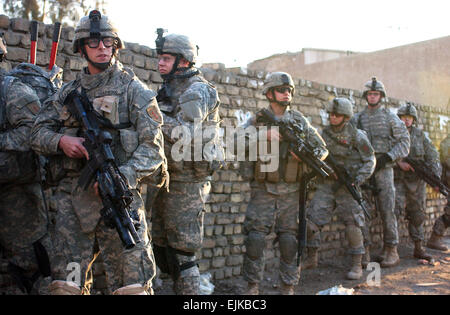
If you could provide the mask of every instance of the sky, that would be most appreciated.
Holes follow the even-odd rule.
[[[410,1],[402,0],[308,0],[229,0],[225,1],[211,0],[158,1],[138,0],[110,0],[107,12],[119,29],[121,37],[126,41],[138,43],[155,48],[156,28],[161,27],[172,33],[188,35],[200,48],[199,53],[199,63],[212,62],[222,62],[228,67],[240,66],[245,68],[249,62],[280,53],[300,51],[304,48],[315,48],[370,52],[450,35],[449,1],[445,0]]]

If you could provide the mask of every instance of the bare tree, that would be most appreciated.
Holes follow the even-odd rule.
[[[64,26],[74,26],[81,17],[88,14],[89,11],[93,9],[98,9],[105,13],[105,9],[107,5],[107,0],[81,0],[76,1],[72,0],[3,0],[3,8],[6,14],[12,17],[18,17],[35,20],[47,23],[53,23],[57,21],[62,22]]]

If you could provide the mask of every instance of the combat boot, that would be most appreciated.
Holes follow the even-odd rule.
[[[381,263],[386,257],[387,253],[386,245],[384,245],[382,250],[381,253],[382,254],[377,255],[373,255],[372,260],[375,262]]]
[[[259,284],[257,283],[253,283],[249,282],[248,285],[246,292],[245,291],[244,295],[259,295]]]
[[[365,253],[362,257],[361,264],[364,269],[367,268],[368,265],[371,261],[370,252],[370,248],[371,247],[367,246],[365,248]]]
[[[132,284],[134,285],[130,285],[123,287],[122,287],[113,292],[113,295],[149,295],[149,293],[148,291],[143,285],[139,284]]]
[[[432,256],[426,253],[424,248],[422,246],[422,241],[415,241],[414,256],[415,258],[428,260],[429,262],[432,258]]]
[[[361,254],[354,254],[356,255],[352,255],[352,266],[351,270],[347,273],[347,279],[352,280],[359,280],[362,276],[363,273],[361,264],[363,255]]]
[[[280,289],[280,293],[283,295],[294,295],[294,287],[293,285],[289,285],[282,282],[281,288]]]
[[[310,269],[314,269],[318,267],[318,248],[310,247],[308,247],[307,250],[307,257],[304,262],[303,261],[302,268],[303,270]]]
[[[381,267],[383,268],[387,268],[396,266],[399,263],[400,259],[397,250],[397,246],[395,245],[385,245],[386,251],[386,255],[384,260],[382,261],[381,262]]]
[[[433,231],[428,242],[426,246],[429,248],[442,251],[447,251],[448,249],[442,241],[442,239],[443,237],[438,235],[434,232]]]
[[[80,288],[76,283],[72,282],[65,281],[59,280],[54,280],[49,286],[49,291],[51,295],[80,295],[82,294],[82,290]]]

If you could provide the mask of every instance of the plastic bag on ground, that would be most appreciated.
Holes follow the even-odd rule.
[[[202,295],[211,295],[214,291],[215,286],[211,283],[211,277],[212,277],[210,273],[200,274],[200,281],[199,294]]]
[[[354,291],[354,289],[348,289],[341,286],[343,285],[340,285],[318,292],[317,295],[353,295]]]

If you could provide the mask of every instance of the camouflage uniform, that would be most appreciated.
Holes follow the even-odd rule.
[[[318,186],[308,208],[309,227],[308,236],[308,258],[305,263],[306,267],[314,267],[317,263],[317,249],[320,245],[319,227],[330,223],[332,215],[332,210],[336,210],[338,218],[346,227],[346,234],[349,245],[349,253],[352,257],[352,268],[347,275],[348,279],[356,280],[362,276],[361,261],[362,256],[365,252],[363,241],[363,229],[365,225],[365,217],[361,207],[342,184],[330,178],[318,178]],[[329,113],[344,115],[344,119],[338,127],[330,126],[324,128],[322,136],[330,153],[338,167],[345,169],[353,182],[358,186],[365,182],[373,173],[375,166],[375,154],[366,134],[345,121],[353,116],[352,102],[344,98],[335,98],[330,104]]]
[[[180,161],[173,156],[172,148],[179,139],[173,137],[173,131],[182,127],[187,129],[194,138],[206,128],[212,128],[214,134],[210,137],[204,133],[199,137],[206,143],[218,135],[219,123],[219,101],[216,89],[202,77],[198,70],[194,68],[190,68],[177,77],[165,82],[164,89],[170,90],[170,96],[165,100],[160,101],[160,107],[163,113],[164,120],[163,131],[165,139],[165,151],[168,158],[168,168],[170,175],[170,182],[169,191],[161,190],[157,196],[152,207],[152,237],[154,244],[160,248],[156,250],[169,247],[176,250],[176,259],[182,268],[180,276],[176,278],[174,287],[177,294],[198,294],[200,273],[196,264],[195,252],[202,248],[203,236],[203,221],[205,206],[211,187],[210,181],[214,165],[214,161],[209,161],[205,150],[196,160],[195,153],[194,140],[188,142],[186,148],[190,146],[193,154]],[[202,130],[197,129],[199,123],[202,123]],[[203,143],[200,149],[204,148]]]
[[[15,266],[24,269],[22,276],[30,277],[39,270],[34,246],[41,244],[48,253],[52,252],[51,244],[48,234],[48,221],[37,171],[32,171],[34,178],[24,183],[16,182],[1,184],[0,197],[0,243],[11,266]],[[38,97],[31,87],[14,78],[8,85],[4,95],[0,96],[3,100],[1,106],[5,106],[4,117],[0,131],[0,170],[3,175],[15,172],[20,168],[25,169],[31,164],[36,164],[36,157],[31,154],[29,140],[32,125],[41,105]],[[20,161],[28,164],[13,166],[4,163],[12,153],[18,155],[28,152],[25,159]],[[2,75],[0,82],[5,83]]]
[[[296,286],[299,280],[300,271],[296,264],[299,202],[299,185],[300,179],[304,173],[304,165],[293,158],[288,151],[286,142],[280,141],[280,150],[279,166],[274,172],[262,173],[260,167],[261,161],[256,162],[255,169],[255,181],[251,183],[252,188],[251,199],[247,209],[244,227],[246,252],[244,256],[243,276],[251,284],[258,284],[262,280],[265,266],[264,250],[266,246],[265,237],[272,232],[276,232],[280,251],[280,276],[283,285]],[[319,155],[324,158],[329,153],[325,148],[325,143],[317,131],[301,113],[287,107],[282,119],[293,121],[301,126],[305,132],[305,140],[320,151]]]
[[[58,183],[52,202],[57,211],[55,245],[57,253],[55,261],[55,279],[72,281],[68,276],[67,265],[72,262],[80,264],[81,270],[81,286],[87,294],[89,290],[88,272],[93,259],[93,252],[96,244],[103,259],[110,292],[126,286],[137,284],[141,285],[145,291],[151,291],[151,281],[155,273],[154,259],[147,232],[144,204],[140,194],[141,181],[155,175],[164,168],[165,160],[162,134],[160,128],[162,120],[155,97],[155,93],[145,87],[129,69],[124,69],[117,60],[113,65],[98,74],[89,75],[86,67],[76,79],[67,84],[45,104],[36,121],[32,134],[32,146],[37,152],[52,157],[51,166],[52,176]],[[106,227],[100,216],[101,200],[94,193],[92,186],[85,192],[77,184],[85,160],[68,158],[58,147],[59,142],[63,135],[76,136],[80,130],[80,123],[70,113],[64,102],[68,94],[76,89],[84,89],[95,110],[101,114],[115,125],[129,125],[125,129],[104,127],[113,135],[111,147],[120,171],[126,178],[134,198],[130,209],[138,214],[140,226],[136,231],[142,240],[133,249],[124,250],[116,231]]]
[[[348,170],[351,177],[358,183],[362,183],[370,177],[373,172],[375,165],[375,158],[373,149],[365,133],[360,130],[356,129],[348,123],[341,132],[334,132],[331,127],[326,127],[322,133],[322,136],[326,143],[329,151],[335,158],[341,166]],[[332,216],[331,210],[336,209],[339,220],[347,226],[353,225],[361,229],[364,225],[364,214],[362,209],[359,205],[352,197],[345,187],[340,185],[334,179],[320,179],[320,183],[308,208],[308,212],[312,221],[322,226],[329,223]],[[350,254],[364,254],[364,248],[362,242],[358,247],[350,248]]]
[[[394,114],[382,106],[374,109],[368,107],[353,116],[351,121],[358,129],[362,129],[367,133],[378,160],[382,154],[386,154],[394,161],[408,155],[410,143],[408,132],[403,122]],[[374,174],[377,187],[382,190],[378,194],[379,209],[383,224],[384,243],[389,245],[396,246],[399,241],[397,222],[394,210],[395,204],[395,195],[393,167],[393,162],[388,162],[385,167],[379,170]]]
[[[424,224],[426,216],[425,212],[426,208],[426,183],[421,179],[412,171],[406,172],[400,169],[397,165],[394,169],[395,182],[396,204],[396,215],[398,216],[406,211],[405,215],[409,224],[409,232],[413,241],[424,241]],[[408,157],[412,159],[425,161],[438,177],[441,173],[441,169],[439,161],[439,154],[429,138],[423,131],[412,125],[409,132],[411,141],[410,152]]]
[[[445,234],[447,229],[450,225],[450,193],[447,197],[447,203],[444,209],[444,214],[437,219],[433,227],[432,234],[428,242],[427,247],[440,250],[446,251],[448,249],[442,241],[442,238]],[[442,173],[442,180],[444,184],[448,187],[450,186],[450,134],[440,143],[440,158],[442,165],[443,170]]]

